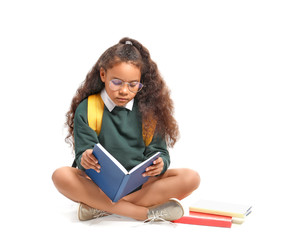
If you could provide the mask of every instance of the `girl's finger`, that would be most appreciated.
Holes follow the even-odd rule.
[[[161,163],[163,161],[161,157],[160,157],[154,161],[153,164],[156,164],[154,165]]]

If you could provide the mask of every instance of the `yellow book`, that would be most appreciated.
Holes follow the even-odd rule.
[[[213,214],[227,216],[229,216],[237,218],[243,218],[251,213],[252,207],[249,205],[244,205],[228,203],[214,201],[206,200],[199,200],[199,201],[191,205],[189,209],[194,212],[199,212]]]

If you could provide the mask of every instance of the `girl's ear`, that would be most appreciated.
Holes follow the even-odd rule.
[[[100,73],[101,81],[105,83],[106,81],[106,73],[104,69],[104,68],[101,67],[100,69]]]

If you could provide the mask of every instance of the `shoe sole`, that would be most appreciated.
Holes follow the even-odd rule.
[[[78,207],[78,214],[77,212],[78,216],[78,219],[81,221],[86,221],[82,219],[81,219],[80,215],[82,204],[80,203]]]
[[[183,216],[184,216],[184,209],[181,203],[178,199],[174,198],[170,198],[169,201],[173,201],[177,203],[181,208],[182,212],[182,214],[180,218]]]

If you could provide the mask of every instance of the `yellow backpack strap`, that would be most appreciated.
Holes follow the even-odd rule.
[[[99,136],[101,129],[102,121],[104,109],[104,103],[100,95],[100,93],[92,95],[91,94],[88,98],[87,111],[88,124],[90,128],[92,128]]]
[[[145,124],[143,122],[142,126],[143,130],[142,132],[143,138],[145,145],[146,146],[148,146],[151,142],[152,141],[156,126],[156,121],[152,120],[151,122],[150,120],[150,129],[148,133],[144,130],[144,128]]]

